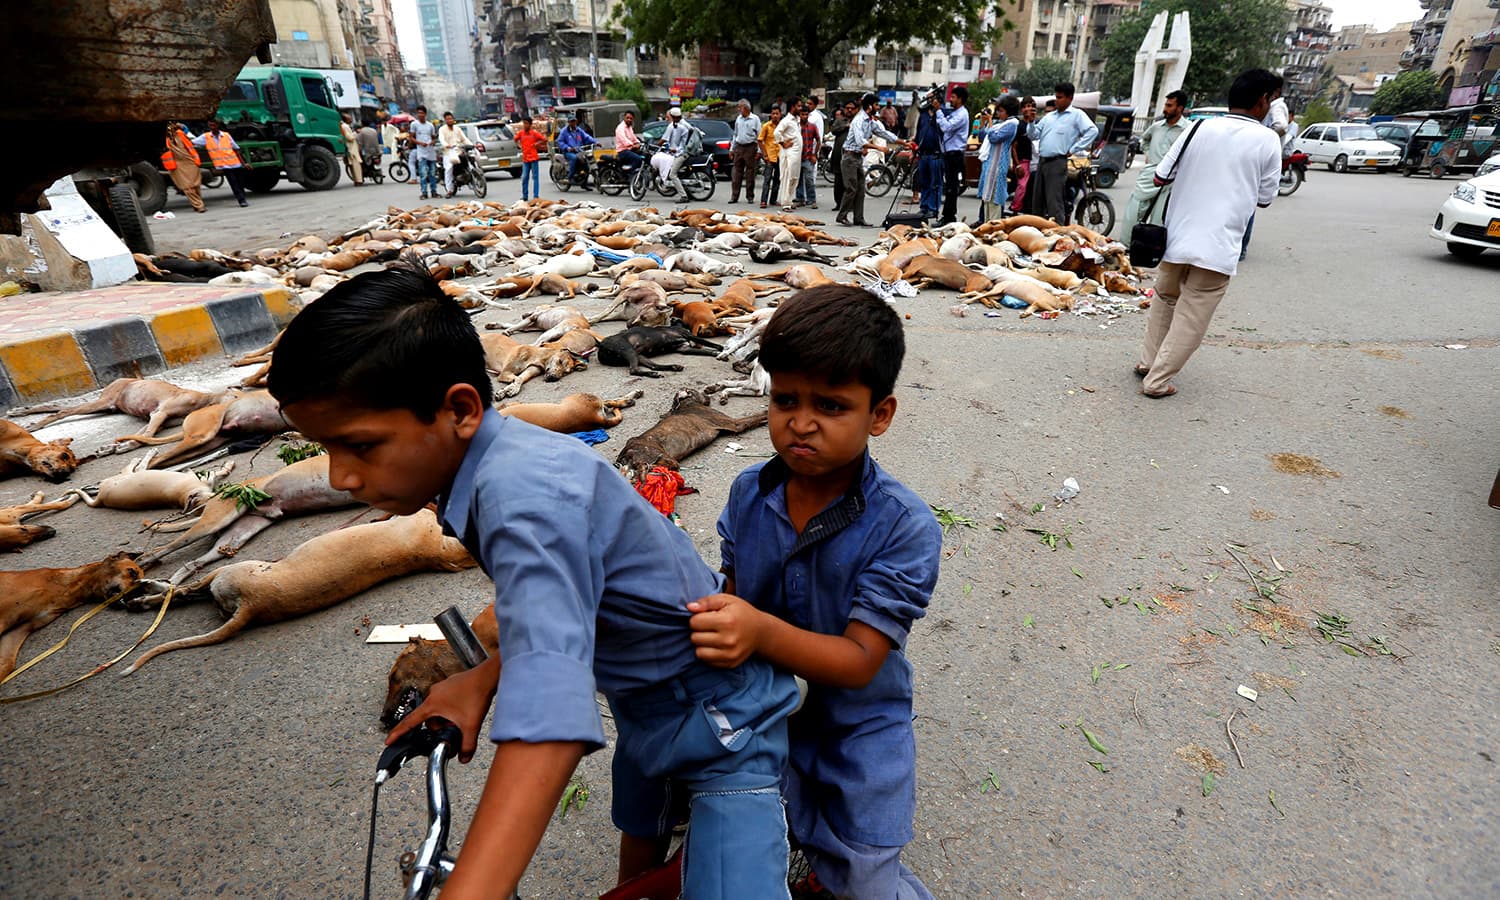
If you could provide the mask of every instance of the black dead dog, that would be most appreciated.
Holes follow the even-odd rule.
[[[704,339],[696,337],[685,327],[677,325],[659,327],[645,326],[632,327],[604,339],[599,343],[597,360],[604,365],[628,367],[630,374],[658,378],[658,371],[682,371],[683,366],[675,364],[655,364],[644,358],[671,353],[712,356],[721,351],[722,347]]]

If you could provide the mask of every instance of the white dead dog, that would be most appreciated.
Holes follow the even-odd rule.
[[[744,272],[743,266],[736,262],[727,262],[715,259],[697,250],[684,250],[665,258],[663,268],[668,271],[674,270],[695,274],[710,274],[722,277],[727,276],[741,276]]]
[[[231,459],[220,467],[202,474],[150,469],[149,465],[156,451],[152,450],[128,463],[121,473],[103,479],[93,491],[76,488],[65,492],[82,500],[87,506],[129,510],[172,508],[188,510],[210,499],[219,483],[233,471],[235,464]]]

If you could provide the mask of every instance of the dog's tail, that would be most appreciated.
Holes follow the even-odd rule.
[[[129,675],[135,672],[152,659],[162,654],[181,649],[211,645],[223,642],[235,636],[251,624],[254,615],[248,605],[241,605],[231,618],[218,628],[208,633],[169,642],[156,647],[139,657],[123,674]]]

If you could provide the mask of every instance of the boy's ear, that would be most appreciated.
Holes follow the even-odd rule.
[[[444,399],[444,408],[452,414],[455,435],[461,439],[467,440],[472,438],[479,428],[486,406],[473,386],[467,383],[457,383],[449,388]]]
[[[875,437],[882,435],[889,427],[893,419],[897,406],[897,401],[894,395],[889,395],[876,404],[873,413],[873,418],[870,428],[870,436]]]

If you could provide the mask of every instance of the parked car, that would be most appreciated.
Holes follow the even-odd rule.
[[[1418,123],[1406,121],[1387,121],[1372,126],[1377,135],[1382,139],[1391,143],[1404,153],[1411,135],[1416,129]]]
[[[1457,256],[1468,258],[1476,257],[1487,249],[1500,250],[1500,169],[1483,176],[1477,176],[1457,186],[1442,207],[1430,232],[1431,237],[1445,242],[1449,252]]]
[[[513,177],[519,177],[521,170],[521,154],[510,125],[498,120],[485,120],[474,122],[460,123],[459,127],[479,152],[486,176],[506,172]],[[546,158],[547,154],[543,149],[542,158]]]
[[[1325,164],[1334,172],[1344,172],[1350,169],[1373,169],[1379,172],[1389,171],[1399,163],[1402,151],[1379,135],[1372,126],[1364,124],[1332,123],[1320,123],[1308,126],[1294,142],[1294,148],[1308,154],[1311,162]]]
[[[1500,171],[1500,152],[1489,157],[1485,162],[1480,165],[1475,177],[1484,176],[1496,171]]]
[[[732,173],[731,148],[734,127],[728,122],[720,119],[700,118],[686,118],[686,122],[703,132],[703,143],[705,152],[711,153],[715,162],[717,174],[721,180],[730,178]],[[659,141],[668,123],[664,121],[659,120],[648,123],[638,130],[638,137],[648,145]]]

